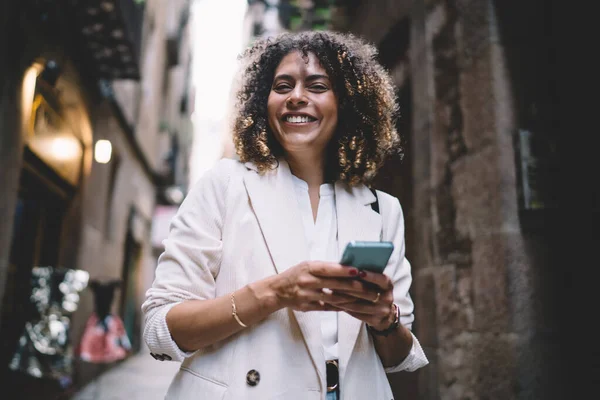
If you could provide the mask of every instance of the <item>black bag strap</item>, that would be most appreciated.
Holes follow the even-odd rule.
[[[375,202],[373,203],[371,203],[371,207],[373,210],[379,214],[380,214],[378,198],[377,194],[375,189],[371,188],[368,189],[373,193],[373,194],[375,197]]]

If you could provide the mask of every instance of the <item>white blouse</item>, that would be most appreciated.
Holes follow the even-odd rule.
[[[337,228],[337,219],[335,203],[335,194],[333,184],[321,184],[319,192],[320,196],[316,222],[313,215],[307,183],[292,174],[299,207],[302,218],[306,240],[308,247],[310,260],[339,262]],[[338,359],[338,327],[337,312],[325,311],[317,311],[321,318],[321,327],[325,358],[327,360]]]
[[[335,199],[335,192],[333,184],[321,184],[319,192],[320,196],[316,222],[313,215],[307,183],[296,176],[292,175],[299,207],[303,222],[306,241],[309,251],[309,260],[339,262],[336,206]],[[338,359],[338,313],[329,311],[315,311],[320,314],[322,335],[325,359],[327,360]],[[411,332],[413,339],[413,344],[407,357],[399,365],[386,368],[386,373],[394,372],[406,369],[411,370],[412,364],[421,359],[427,360],[416,338]]]

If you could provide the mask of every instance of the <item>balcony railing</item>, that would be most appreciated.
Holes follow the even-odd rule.
[[[145,0],[64,0],[59,2],[51,0],[12,0],[11,11],[16,15],[20,14],[29,21],[29,27],[36,30],[42,39],[68,49],[72,57],[99,79],[140,79],[139,64],[144,18]],[[15,17],[12,23],[13,31],[20,18]]]
[[[144,1],[134,0],[72,0],[75,27],[84,38],[83,44],[89,51],[100,79],[139,79],[139,62],[142,39],[142,33],[144,14]]]

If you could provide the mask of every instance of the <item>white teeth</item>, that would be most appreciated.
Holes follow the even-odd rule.
[[[292,123],[304,123],[311,122],[311,118],[307,116],[289,116],[289,115],[285,117],[285,121]]]

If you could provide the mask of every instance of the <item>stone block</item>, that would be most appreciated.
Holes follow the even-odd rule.
[[[459,43],[462,64],[466,66],[475,60],[481,57],[481,52],[485,53],[490,44],[496,37],[493,35],[495,22],[492,0],[456,0],[456,8],[459,27],[458,31]]]
[[[496,141],[496,100],[492,83],[493,79],[493,67],[491,64],[491,58],[488,52],[487,57],[480,57],[467,68],[462,69],[460,75],[460,94],[461,108],[463,116],[463,135],[467,149],[470,151],[477,151],[486,146]]]
[[[452,194],[456,210],[456,228],[458,232],[467,233],[473,239],[479,235],[503,231],[513,232],[518,230],[518,216],[516,212],[516,193],[515,182],[503,171],[499,167],[499,161],[502,157],[502,150],[496,146],[488,146],[479,152],[462,158],[452,165]]]
[[[471,272],[467,269],[458,269],[452,265],[436,267],[435,280],[436,316],[439,339],[442,343],[452,339],[457,333],[471,331],[473,330],[473,321],[472,286]]]
[[[436,285],[434,273],[435,268],[430,267],[416,272],[414,281],[415,295],[415,325],[413,329],[418,337],[421,345],[433,348],[438,348],[437,300],[436,291]]]
[[[416,236],[412,241],[412,247],[411,252],[414,256],[412,261],[415,268],[420,268],[431,265],[433,261],[433,232],[430,227],[431,225],[431,199],[428,181],[420,181],[415,183],[414,188],[414,200],[412,209],[413,219],[415,221],[414,228],[411,233]]]
[[[479,334],[463,330],[462,332],[456,332],[454,336],[447,338],[442,344],[439,350],[438,384],[442,399],[453,399],[478,398],[475,394],[474,389],[474,381],[477,373],[474,361],[474,356],[473,345]]]
[[[479,235],[473,242],[473,265],[472,269],[473,283],[473,301],[475,313],[474,322],[477,331],[502,333],[511,332],[512,310],[509,295],[509,265],[514,255],[508,244],[506,234],[497,234]]]
[[[517,362],[516,364],[517,337],[513,334],[502,334],[486,333],[477,336],[473,342],[473,346],[472,350],[474,370],[474,388],[475,396],[472,398],[503,399],[509,400],[517,398],[515,389],[517,386]]]
[[[432,7],[426,16],[425,26],[426,38],[426,42],[429,46],[435,36],[437,36],[445,24],[448,23],[446,10],[446,6],[442,3],[437,3],[439,4],[432,5]]]

